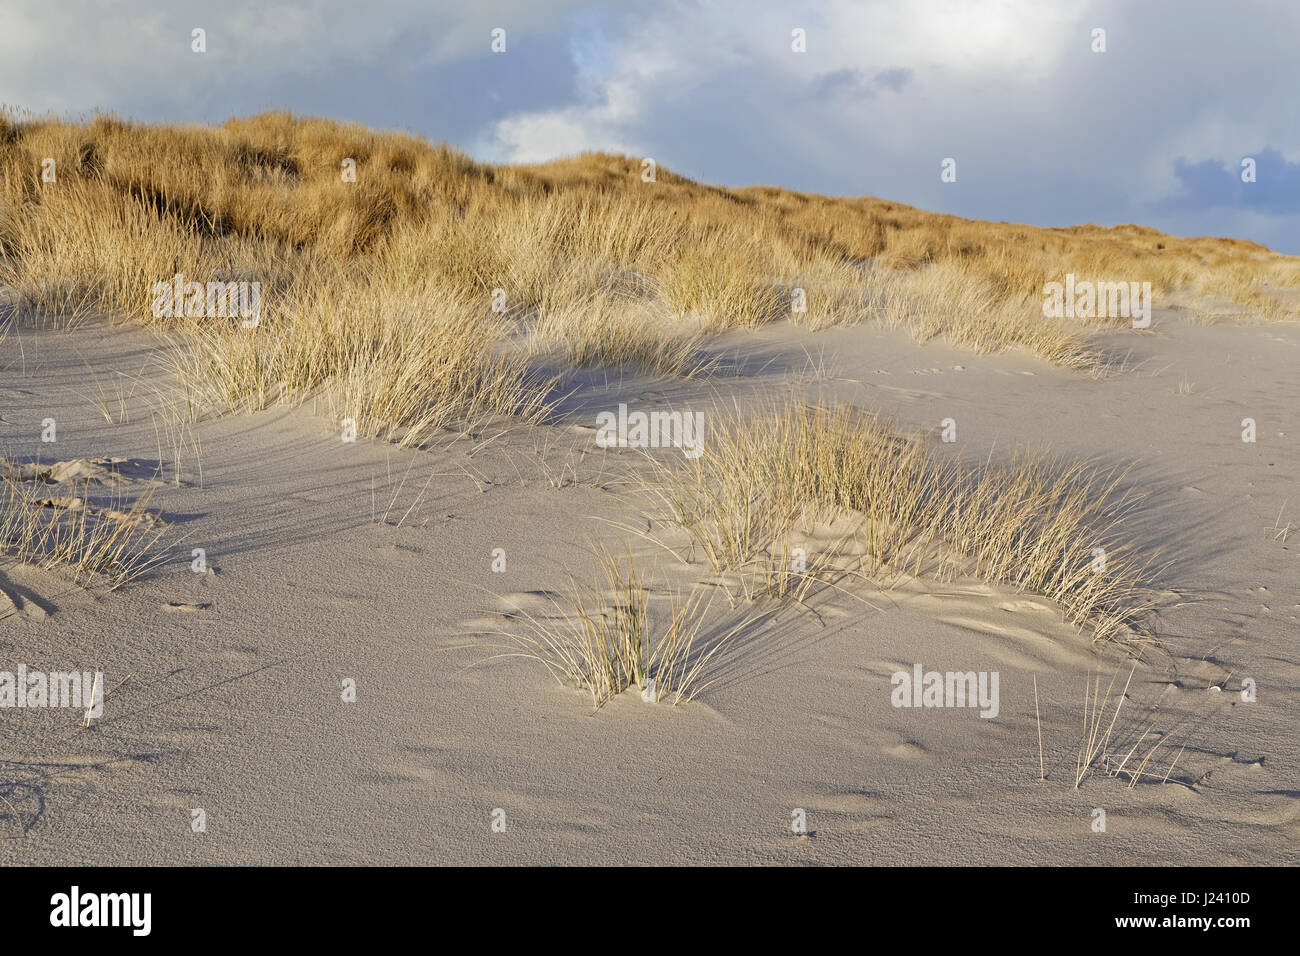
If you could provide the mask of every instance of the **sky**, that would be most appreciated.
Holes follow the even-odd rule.
[[[763,184],[832,195],[872,195],[960,216],[1046,225],[1139,223],[1177,234],[1247,237],[1289,254],[1300,254],[1300,2],[1289,0],[699,0],[622,2],[447,0],[0,0],[0,105],[75,119],[99,110],[142,121],[205,123],[276,109],[410,131],[492,162],[535,162],[596,149],[655,159],[657,165],[701,181],[732,186]],[[945,159],[955,160],[955,182],[940,177]],[[206,52],[193,51],[195,29],[205,30]],[[1245,158],[1254,160],[1254,182],[1242,181]],[[497,29],[504,31],[504,51],[492,50]]]

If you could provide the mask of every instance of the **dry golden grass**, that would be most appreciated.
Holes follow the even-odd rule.
[[[1071,272],[1082,278],[1151,282],[1162,303],[1207,294],[1260,315],[1291,316],[1274,291],[1300,285],[1296,262],[1248,241],[1176,238],[1136,226],[1053,229],[965,220],[871,198],[835,198],[763,187],[731,190],[699,184],[660,168],[656,183],[642,182],[636,159],[594,153],[537,166],[495,167],[417,138],[271,112],[211,128],[138,125],[102,115],[84,124],[0,116],[0,278],[23,308],[66,323],[95,312],[161,324],[199,349],[181,364],[224,404],[258,406],[330,387],[339,409],[368,422],[369,433],[415,435],[466,414],[535,412],[517,365],[503,364],[502,353],[526,340],[521,359],[547,355],[571,365],[642,366],[674,375],[702,371],[700,344],[709,333],[787,318],[814,329],[869,320],[898,325],[922,340],[938,336],[983,352],[1022,346],[1052,362],[1083,369],[1097,364],[1084,327],[1041,315],[1042,286]],[[260,281],[267,320],[240,341],[227,320],[153,318],[151,287],[179,273],[194,281]],[[343,160],[356,160],[356,182],[342,181]],[[443,335],[450,343],[445,364],[432,354]],[[45,159],[53,160],[57,181],[40,180]],[[806,311],[794,311],[796,288],[806,297]]]
[[[1145,582],[1150,567],[1124,536],[1124,520],[1140,502],[1118,470],[1061,462],[1044,452],[1023,450],[977,467],[964,465],[923,436],[907,434],[850,406],[808,405],[792,401],[753,412],[736,411],[711,422],[706,455],[660,464],[646,490],[663,503],[670,518],[690,535],[695,549],[716,573],[740,575],[743,593],[781,597],[834,567],[830,553],[855,555],[850,567],[886,585],[900,574],[966,575],[1045,595],[1059,603],[1067,619],[1099,641],[1125,635],[1151,606]],[[847,522],[854,529],[820,555],[809,555],[807,574],[774,579],[772,561],[788,561],[790,535],[812,523]],[[1104,549],[1105,570],[1093,570],[1095,549]]]
[[[260,409],[279,401],[298,401],[312,394],[322,398],[334,421],[355,421],[357,433],[409,445],[421,445],[443,429],[477,423],[480,417],[498,415],[533,421],[544,412],[546,391],[518,358],[496,352],[500,330],[483,326],[476,312],[436,283],[415,279],[406,287],[367,276],[348,283],[323,280],[293,290],[289,299],[265,304],[259,326],[249,331],[230,321],[177,329],[170,354],[186,388],[209,404],[231,409]]]
[[[164,526],[148,508],[149,497],[147,493],[129,505],[119,501],[97,502],[89,498],[89,487],[74,485],[68,495],[52,496],[45,493],[39,482],[25,481],[17,470],[0,458],[0,551],[23,563],[47,569],[64,568],[71,571],[76,582],[103,581],[111,591],[146,571],[153,561],[149,554],[164,532]]]
[[[1277,293],[1300,286],[1296,260],[1240,240],[1177,238],[1137,226],[1048,229],[939,215],[872,198],[834,198],[763,187],[731,190],[698,184],[663,169],[646,184],[638,160],[596,153],[537,166],[495,167],[413,137],[273,112],[211,128],[137,125],[102,116],[83,124],[0,118],[0,277],[22,307],[65,322],[100,312],[155,324],[174,341],[173,358],[189,392],[231,410],[322,397],[333,418],[355,420],[359,433],[412,444],[493,415],[535,420],[546,412],[549,380],[535,371],[541,358],[568,366],[639,366],[679,376],[708,371],[708,335],[786,318],[813,329],[872,320],[983,352],[1021,347],[1059,365],[1095,367],[1086,326],[1042,316],[1042,285],[1065,277],[1151,283],[1162,303],[1208,295],[1260,315],[1292,316]],[[758,431],[738,423],[677,486],[681,516],[716,569],[755,563],[811,503],[860,513],[876,573],[929,554],[921,542],[943,541],[978,574],[1054,596],[1078,624],[1093,620],[1102,634],[1116,629],[1134,591],[1118,570],[1095,576],[1078,562],[1093,547],[1107,547],[1114,568],[1124,567],[1121,543],[1102,539],[1117,479],[1027,453],[985,469],[959,469],[918,442],[840,410],[777,410]],[[262,317],[255,329],[228,318],[154,318],[152,286],[179,273],[194,281],[256,281],[262,284]],[[793,580],[778,568],[765,571],[757,589],[802,595],[807,579]],[[39,178],[45,158],[54,160],[57,182]],[[344,159],[356,160],[356,182],[339,175]]]
[[[1139,783],[1152,782],[1167,783],[1187,745],[1182,746],[1162,773],[1153,760],[1163,746],[1169,754],[1175,735],[1180,735],[1186,730],[1178,722],[1170,727],[1157,706],[1148,706],[1145,715],[1126,725],[1117,726],[1124,703],[1130,699],[1129,690],[1137,666],[1134,662],[1122,687],[1116,692],[1120,670],[1115,670],[1104,692],[1101,686],[1102,675],[1098,671],[1090,682],[1085,679],[1083,713],[1083,732],[1077,752],[1074,789],[1079,789],[1088,776],[1098,771],[1112,777],[1128,779],[1128,789],[1135,789]]]
[[[708,686],[710,665],[730,639],[763,615],[751,616],[727,630],[701,637],[709,604],[699,590],[684,599],[669,597],[666,620],[657,622],[651,611],[647,590],[631,556],[619,560],[605,546],[596,546],[595,553],[599,576],[594,584],[579,580],[570,573],[567,593],[549,598],[551,613],[532,613],[518,606],[508,615],[521,626],[494,634],[504,640],[502,656],[522,656],[542,663],[559,682],[584,689],[590,696],[596,709],[629,688],[638,688],[648,703],[671,700],[674,705],[686,702]]]
[[[144,322],[168,336],[186,393],[224,410],[314,399],[364,434],[413,445],[494,415],[532,421],[545,415],[552,381],[538,366],[637,366],[677,376],[707,372],[709,336],[786,318],[809,329],[873,321],[982,352],[1021,348],[1067,368],[1095,368],[1087,324],[1043,317],[1043,284],[1065,277],[1151,283],[1161,305],[1206,297],[1267,317],[1294,317],[1279,294],[1300,287],[1298,261],[1240,240],[1171,237],[1139,226],[1047,228],[964,220],[873,198],[836,198],[769,188],[726,189],[695,183],[661,168],[656,183],[642,182],[637,159],[595,153],[537,166],[495,167],[418,138],[272,112],[210,128],[139,125],[101,116],[84,124],[0,116],[0,278],[21,309],[66,324],[97,313]],[[932,445],[846,408],[792,404],[714,424],[708,454],[661,474],[655,488],[715,571],[742,574],[742,595],[801,602],[842,568],[823,554],[798,573],[784,561],[793,532],[806,520],[853,518],[861,573],[886,581],[906,570],[969,574],[1048,595],[1098,640],[1121,635],[1146,606],[1142,566],[1121,533],[1128,507],[1122,475],[1025,451],[981,467],[962,466]],[[602,588],[575,585],[566,609],[577,630],[535,621],[529,653],[589,690],[595,704],[657,673],[660,691],[688,696],[691,680],[674,661],[690,659],[697,607],[674,607],[666,631],[653,640],[635,572],[606,558]],[[81,531],[32,524],[33,503],[11,485],[0,503],[4,534],[25,555],[63,555],[74,566],[135,568],[141,539],[80,517]],[[254,329],[230,318],[159,318],[152,315],[153,285],[180,274],[193,281],[259,281],[263,311]],[[1090,570],[1094,548],[1107,550],[1107,571]],[[40,180],[45,159],[53,159],[57,182]],[[346,159],[356,160],[356,182],[339,175]]]
[[[626,295],[598,295],[545,312],[528,326],[534,344],[526,353],[537,358],[554,356],[564,365],[574,367],[598,367],[633,365],[665,374],[687,377],[707,374],[716,364],[705,352],[705,336],[697,325],[677,319],[652,303]]]

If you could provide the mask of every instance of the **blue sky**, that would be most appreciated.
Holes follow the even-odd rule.
[[[832,194],[869,194],[969,217],[1053,225],[1136,222],[1184,235],[1226,235],[1252,239],[1300,255],[1300,4],[1290,0],[1071,2],[1051,0],[851,0],[598,3],[545,0],[510,2],[196,0],[0,0],[0,104],[74,117],[100,109],[147,121],[209,122],[275,108],[409,130],[493,161],[536,161],[595,148],[630,153],[700,180],[731,185],[768,184]],[[957,161],[957,182],[941,183],[940,165],[949,156]],[[1256,183],[1241,182],[1242,157],[1256,159]],[[191,30],[207,31],[207,53],[191,52]],[[506,52],[491,53],[491,30],[506,30]],[[806,53],[791,50],[795,28],[806,31]],[[1106,52],[1093,52],[1095,28],[1105,29]]]

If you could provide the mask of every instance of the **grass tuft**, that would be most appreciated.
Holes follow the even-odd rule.
[[[1142,501],[1126,484],[1123,470],[1062,461],[1043,451],[1024,450],[975,466],[960,463],[925,436],[903,433],[889,423],[850,406],[787,401],[750,414],[738,409],[713,420],[704,456],[659,463],[646,488],[716,574],[741,574],[746,596],[788,594],[794,579],[782,571],[773,577],[773,555],[787,554],[792,534],[821,522],[851,529],[806,560],[811,571],[796,586],[795,593],[835,566],[831,558],[852,557],[852,568],[887,586],[903,574],[965,575],[1041,594],[1057,602],[1071,623],[1090,630],[1095,642],[1118,637],[1137,625],[1151,605],[1146,578],[1150,568],[1124,534],[1124,521]],[[1104,552],[1104,569],[1098,563],[1098,549]]]
[[[132,503],[92,501],[88,484],[71,483],[67,494],[53,497],[24,481],[0,460],[0,550],[21,562],[46,569],[69,568],[78,584],[91,580],[106,580],[110,591],[139,576],[154,563],[149,553],[165,531],[164,523],[149,508],[150,494],[146,492]]]
[[[570,573],[568,590],[548,597],[553,613],[535,614],[518,607],[509,616],[520,623],[520,629],[496,632],[506,643],[505,656],[523,656],[540,662],[561,682],[587,691],[596,709],[630,688],[638,688],[649,703],[671,700],[674,705],[688,702],[712,682],[708,677],[710,665],[729,641],[754,621],[750,617],[725,632],[703,636],[709,602],[698,589],[685,598],[669,596],[666,621],[651,613],[649,594],[631,556],[619,560],[603,545],[595,549],[598,573],[595,583],[580,580]]]

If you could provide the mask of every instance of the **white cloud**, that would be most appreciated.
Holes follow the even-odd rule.
[[[518,0],[466,3],[455,0],[247,0],[97,3],[92,0],[4,0],[0,34],[0,103],[75,114],[97,107],[149,119],[209,121],[272,107],[319,113],[446,137],[493,160],[535,162],[596,148],[653,157],[663,166],[718,183],[768,182],[813,191],[874,194],[962,215],[1061,224],[1077,221],[1147,221],[1154,202],[1187,188],[1174,174],[1174,160],[1235,162],[1263,146],[1300,157],[1293,99],[1300,73],[1291,45],[1300,28],[1300,5],[1248,0],[1227,6],[1216,0],[1090,0],[1078,5],[1031,0],[670,0],[615,4],[585,0]],[[1176,225],[1209,234],[1225,219],[1222,207],[1199,224],[1193,196]],[[189,30],[207,28],[210,54],[199,59],[189,52]],[[937,164],[947,155],[958,159],[958,184],[940,185]],[[1300,249],[1300,221],[1272,219],[1271,236],[1288,235]],[[1090,53],[1090,31],[1098,25],[1108,30],[1108,53]],[[489,30],[507,29],[508,54],[489,54]],[[807,30],[807,53],[790,51],[790,30]],[[1255,229],[1260,221],[1254,213],[1231,220]],[[875,81],[884,71],[895,71],[893,85]]]
[[[499,120],[491,143],[503,160],[530,161],[572,151],[571,144],[614,146],[635,140],[638,124],[663,113],[665,104],[679,104],[688,111],[694,90],[752,77],[754,95],[763,96],[765,84],[777,78],[795,90],[821,76],[841,70],[860,71],[872,76],[891,68],[909,67],[918,85],[956,87],[972,82],[993,83],[996,77],[1014,77],[1017,82],[1038,81],[1061,63],[1061,47],[1073,40],[1086,46],[1089,32],[1064,13],[1036,0],[951,0],[925,3],[855,2],[832,0],[812,15],[791,13],[786,4],[732,1],[703,4],[674,3],[641,9],[601,59],[612,66],[604,73],[583,75],[586,102],[544,112],[511,114]],[[909,110],[884,97],[854,105],[850,119],[896,121],[906,117]],[[797,26],[807,31],[807,53],[791,51],[791,30]]]
[[[488,150],[505,161],[515,163],[538,163],[591,150],[604,150],[632,154],[644,153],[644,149],[623,134],[613,131],[617,124],[598,122],[592,111],[566,110],[523,115],[507,118],[497,124]]]

